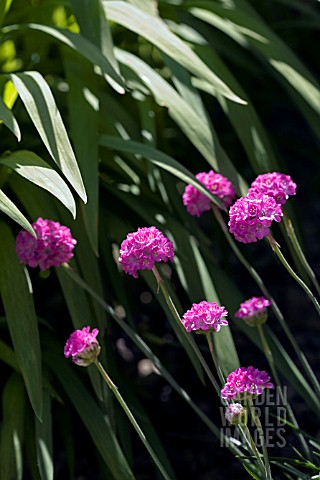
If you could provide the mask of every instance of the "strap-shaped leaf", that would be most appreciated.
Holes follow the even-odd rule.
[[[140,81],[149,89],[154,96],[156,102],[160,105],[168,107],[168,113],[179,126],[188,138],[214,169],[229,178],[235,186],[239,194],[247,194],[247,187],[241,176],[234,167],[232,163],[226,154],[219,141],[216,133],[208,119],[198,114],[178,93],[173,87],[152,68],[139,58],[132,54],[120,49],[115,50],[118,61],[129,69],[128,76],[133,75],[133,78],[136,82],[138,76]]]
[[[53,466],[52,436],[52,426],[51,403],[50,393],[44,390],[43,395],[43,421],[41,422],[37,419],[35,419],[36,446],[37,454],[37,462],[42,480],[53,480],[54,471]]]
[[[86,203],[87,198],[80,172],[71,144],[60,114],[51,91],[47,83],[40,73],[33,71],[17,74],[11,74],[10,76],[38,132],[51,156],[74,188],[82,200]]]
[[[4,387],[2,399],[2,424],[0,444],[0,478],[11,480],[22,480],[23,470],[22,456],[23,442],[23,436],[25,409],[25,391],[21,376],[15,373],[10,378]]]
[[[12,132],[17,138],[19,142],[21,139],[21,134],[19,126],[14,116],[11,111],[6,105],[1,97],[0,98],[0,118],[3,122]]]
[[[120,138],[106,135],[100,135],[100,145],[109,148],[124,152],[128,152],[136,155],[140,155],[156,165],[168,171],[184,182],[192,184],[202,193],[221,208],[224,208],[219,199],[208,191],[194,176],[191,172],[168,155],[156,149],[145,144],[129,140],[125,140]]]
[[[74,50],[87,59],[91,64],[99,66],[107,81],[111,80],[110,85],[119,93],[124,93],[126,87],[121,77],[115,70],[108,59],[101,52],[95,45],[80,35],[69,31],[69,30],[57,28],[51,26],[32,23],[24,25],[12,25],[4,27],[2,30],[4,34],[17,31],[30,30],[38,31],[46,34],[54,38]]]
[[[174,59],[188,70],[200,78],[205,79],[215,85],[217,92],[238,103],[246,103],[230,90],[230,89],[219,77],[208,68],[186,43],[170,31],[166,24],[161,19],[149,14],[133,5],[123,1],[104,1],[103,5],[109,19],[124,26],[147,39],[165,53]]]
[[[38,325],[33,300],[28,288],[26,277],[15,251],[15,239],[9,227],[4,222],[0,222],[0,263],[1,267],[0,272],[0,290],[10,333],[19,366],[22,373],[31,404],[36,415],[40,420],[42,415],[42,387],[41,364],[41,355]]]
[[[34,231],[30,223],[29,222],[15,205],[4,193],[1,189],[0,192],[0,210],[1,210],[26,230],[30,232],[33,236],[36,236]]]
[[[55,170],[51,167],[41,158],[31,151],[20,150],[20,151],[13,152],[6,156],[0,158],[0,164],[6,165],[14,170],[18,174],[40,187],[46,190],[60,200],[72,214],[75,219],[76,207],[74,199],[69,188],[65,182]]]

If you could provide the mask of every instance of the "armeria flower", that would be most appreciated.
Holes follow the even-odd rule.
[[[197,304],[193,302],[192,308],[185,313],[182,318],[182,322],[187,331],[187,332],[196,331],[213,331],[218,332],[221,326],[228,325],[228,321],[222,317],[228,316],[228,312],[225,307],[221,307],[215,302],[211,302],[203,301]]]
[[[41,270],[46,270],[53,266],[59,266],[64,263],[69,261],[73,256],[72,252],[77,242],[72,236],[69,228],[61,225],[57,222],[50,220],[46,220],[39,217],[32,225],[37,237],[35,238],[28,232],[24,230],[19,232],[16,239],[16,252],[21,262],[26,265],[35,268],[39,266]]]
[[[227,400],[243,400],[251,395],[259,395],[263,393],[264,389],[269,388],[274,388],[274,385],[270,381],[270,376],[264,371],[260,371],[251,366],[247,367],[242,367],[238,368],[233,372],[228,375],[226,383],[224,387],[221,391],[221,397]]]
[[[196,177],[210,192],[220,198],[227,209],[231,205],[236,194],[233,184],[225,177],[211,170],[207,173],[203,172],[197,174]],[[200,217],[202,213],[211,209],[211,200],[203,194],[195,187],[190,184],[186,186],[182,197],[183,203],[187,208],[188,213],[191,215]]]
[[[297,185],[294,183],[289,175],[282,174],[282,173],[273,172],[259,175],[252,183],[248,193],[253,194],[262,193],[267,195],[275,199],[278,204],[285,204],[289,196],[296,195],[296,189]]]
[[[174,252],[173,243],[159,231],[155,226],[139,228],[136,232],[128,234],[126,239],[121,243],[119,261],[124,271],[136,278],[138,278],[137,271],[146,269],[151,270],[154,266],[155,262],[173,260]]]
[[[271,305],[271,302],[267,299],[261,296],[262,297],[253,297],[246,301],[240,304],[240,309],[235,313],[235,317],[243,319],[248,325],[253,326],[260,325],[266,322],[267,318],[267,307]]]
[[[239,403],[233,403],[235,404],[230,404],[227,408],[225,412],[225,417],[229,422],[232,425],[246,425],[247,423],[247,411],[245,407],[244,407]]]
[[[98,342],[96,338],[99,332],[95,327],[90,334],[90,327],[88,326],[81,330],[77,330],[73,332],[67,341],[64,348],[64,353],[65,357],[72,357],[73,362],[80,366],[87,366],[96,361],[97,358],[100,352],[100,347]]]
[[[283,216],[281,205],[277,204],[273,198],[258,192],[256,195],[248,195],[237,200],[231,207],[229,211],[230,220],[228,224],[230,232],[232,233],[239,242],[250,243],[260,240],[270,233],[269,228],[273,221],[280,222],[282,214]]]

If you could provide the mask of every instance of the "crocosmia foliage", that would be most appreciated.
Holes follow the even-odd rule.
[[[0,4],[0,371],[0,480],[107,479],[113,480],[229,478],[234,479],[311,479],[319,477],[320,358],[319,339],[320,293],[319,278],[319,144],[320,132],[319,1],[255,0],[3,0]]]

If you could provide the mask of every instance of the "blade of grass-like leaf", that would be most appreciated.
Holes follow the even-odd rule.
[[[98,257],[98,245],[99,181],[98,152],[98,124],[99,102],[97,95],[97,77],[92,75],[92,71],[91,66],[84,62],[80,62],[75,56],[73,52],[69,53],[65,52],[64,63],[67,81],[69,85],[68,101],[71,136],[88,195],[88,203],[82,207],[81,212],[84,218],[86,229],[93,250]]]
[[[236,170],[220,144],[217,135],[212,126],[206,119],[198,115],[190,105],[179,95],[177,91],[152,68],[133,54],[124,51],[116,48],[115,53],[117,58],[121,64],[125,65],[129,72],[132,71],[150,90],[154,96],[157,103],[168,108],[168,113],[179,126],[189,140],[199,151],[213,168],[215,171],[219,171],[233,182],[239,194],[246,194],[247,190],[247,186],[241,176]]]
[[[61,201],[72,214],[75,219],[76,208],[73,196],[69,188],[65,182],[56,171],[41,158],[31,151],[22,150],[9,153],[9,154],[0,158],[0,164],[6,165],[12,169],[18,174],[40,187],[45,189]]]
[[[221,202],[204,187],[194,176],[191,172],[168,155],[148,145],[130,140],[125,140],[118,137],[105,135],[101,135],[99,141],[100,145],[111,149],[115,149],[119,151],[132,153],[133,154],[142,156],[149,161],[171,173],[184,182],[189,183],[193,185],[213,202],[220,205]]]
[[[42,389],[41,366],[41,353],[37,318],[32,297],[29,292],[26,278],[24,273],[23,268],[20,264],[15,251],[15,239],[9,227],[2,220],[0,223],[0,262],[1,266],[0,273],[0,289],[9,329],[18,363],[21,371],[32,407],[37,417],[41,420],[42,412]]]
[[[6,196],[2,190],[0,190],[0,210],[1,210],[7,215],[29,232],[35,237],[36,237],[36,235],[31,225],[28,221],[20,211],[10,199]]]
[[[11,131],[16,137],[20,142],[21,138],[21,134],[19,126],[14,116],[11,111],[6,105],[1,97],[0,98],[0,119]]]
[[[22,480],[23,470],[22,452],[23,444],[23,432],[25,408],[25,389],[20,375],[14,373],[9,379],[4,387],[2,399],[2,409],[3,413],[1,433],[0,444],[0,475],[1,479],[12,480]]]
[[[203,78],[215,85],[217,92],[225,96],[238,103],[245,103],[236,95],[208,68],[190,48],[188,45],[170,31],[166,25],[161,19],[147,13],[134,6],[122,1],[107,1],[102,3],[110,20],[120,24],[125,27],[144,37],[187,69],[201,78]]]
[[[8,365],[13,369],[20,372],[19,368],[14,351],[5,343],[1,340],[0,341],[0,357],[1,361],[2,361]]]
[[[114,69],[109,61],[96,46],[80,35],[67,30],[45,25],[32,23],[25,25],[12,25],[4,27],[2,30],[4,34],[11,34],[11,32],[17,32],[26,30],[37,31],[44,33],[58,40],[63,44],[69,47],[83,56],[93,64],[98,66],[107,80],[110,78],[112,79],[111,86],[116,89],[118,93],[124,93],[126,87],[122,79]]]
[[[289,48],[265,23],[258,15],[255,11],[253,7],[244,0],[235,0],[232,8],[226,8],[213,2],[203,1],[201,0],[196,2],[188,1],[187,5],[193,15],[211,24],[220,29],[237,41],[243,46],[252,48],[274,67],[277,72],[285,78],[284,86],[287,88],[289,83],[317,113],[320,113],[320,95],[319,86],[316,80],[302,63]]]
[[[134,480],[134,476],[118,443],[107,416],[102,412],[93,398],[78,377],[68,365],[66,359],[62,357],[63,348],[61,345],[61,352],[59,347],[50,342],[49,348],[44,355],[44,359],[48,366],[53,372],[63,387],[86,427],[103,460],[110,470],[115,480]]]
[[[42,480],[53,480],[54,474],[53,462],[52,439],[52,424],[51,405],[51,401],[50,394],[44,390],[43,393],[43,418],[41,423],[38,419],[35,419],[36,442],[37,452],[37,462]]]
[[[11,74],[11,78],[32,120],[50,155],[69,181],[83,201],[86,202],[87,198],[80,171],[64,125],[50,88],[40,73],[31,71],[25,73],[15,74]]]
[[[230,328],[221,328],[219,332],[213,334],[213,340],[215,348],[219,361],[220,366],[225,376],[226,376],[240,366],[240,362]],[[190,236],[190,242],[193,249],[195,258],[196,258],[198,269],[205,294],[206,301],[216,302],[221,306],[221,302],[215,288],[213,280],[214,277],[211,277],[204,259],[202,256],[194,237]]]

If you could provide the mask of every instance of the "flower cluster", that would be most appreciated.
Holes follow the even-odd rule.
[[[246,425],[247,423],[247,411],[245,407],[244,407],[239,403],[233,403],[235,404],[230,404],[227,408],[225,413],[225,417],[229,422],[232,425],[239,425],[237,424]]]
[[[50,220],[42,219],[40,216],[32,225],[37,237],[35,238],[28,232],[24,230],[19,232],[16,239],[16,252],[22,264],[24,264],[34,268],[39,266],[41,270],[46,270],[53,266],[59,266],[63,263],[68,262],[73,256],[72,252],[77,242],[72,236],[69,228],[61,225],[57,222]]]
[[[247,395],[258,395],[263,393],[264,389],[269,388],[274,388],[274,385],[270,381],[270,376],[264,371],[260,371],[251,366],[247,367],[241,367],[232,372],[228,375],[226,383],[224,387],[221,391],[221,397],[227,400],[243,400],[249,396]]]
[[[80,366],[87,366],[94,362],[97,358],[100,352],[100,347],[98,342],[96,338],[99,332],[95,327],[90,334],[90,327],[88,326],[81,330],[77,330],[71,334],[65,345],[64,349],[64,353],[65,357],[72,357],[73,362]]]
[[[255,195],[259,193],[265,194],[275,199],[278,204],[285,204],[289,196],[296,195],[296,189],[297,185],[293,182],[290,176],[281,173],[273,172],[259,175],[252,183],[248,193],[251,195]]]
[[[228,224],[230,232],[232,233],[239,242],[247,243],[251,243],[261,239],[270,234],[269,228],[273,221],[280,222],[282,214],[283,216],[281,205],[277,204],[273,198],[258,192],[256,195],[248,195],[237,200],[232,206],[229,211],[230,219]]]
[[[227,209],[232,203],[236,193],[234,186],[227,178],[211,170],[207,173],[203,172],[197,174],[196,177],[210,192],[220,198]],[[195,187],[189,184],[186,187],[182,197],[183,199],[183,203],[186,207],[189,214],[191,215],[200,217],[205,211],[209,211],[211,207],[211,200],[203,194]]]
[[[228,316],[228,312],[225,307],[221,307],[215,302],[211,302],[203,301],[197,304],[195,302],[192,306],[192,308],[185,313],[182,318],[182,322],[187,331],[188,332],[201,330],[202,331],[213,331],[218,332],[221,326],[228,325],[228,321],[222,317]]]
[[[136,232],[128,234],[125,240],[121,243],[119,261],[124,271],[136,278],[138,278],[137,271],[146,269],[151,270],[154,266],[155,262],[173,260],[174,252],[173,243],[159,231],[155,226],[139,228]]]
[[[256,325],[265,323],[267,319],[267,312],[266,307],[270,306],[271,302],[267,299],[263,297],[253,297],[248,300],[240,304],[240,309],[235,313],[235,317],[244,319],[243,320],[251,326],[255,326]]]

